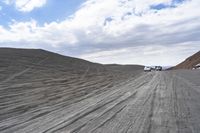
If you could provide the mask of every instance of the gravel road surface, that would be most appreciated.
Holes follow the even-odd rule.
[[[199,133],[200,129],[200,71],[188,71],[180,70],[178,71],[158,72],[142,73],[137,77],[130,78],[115,85],[111,85],[109,80],[101,82],[101,77],[85,82],[83,78],[80,79],[84,81],[76,82],[72,80],[68,81],[63,79],[54,79],[54,81],[44,81],[45,87],[39,87],[43,83],[23,83],[6,86],[5,80],[1,85],[0,94],[0,132],[3,133],[57,133],[68,133],[73,132],[88,133],[92,132],[97,133]],[[54,82],[55,87],[53,90],[50,82]],[[56,80],[59,84],[59,88],[55,86]],[[71,87],[66,89],[65,84]],[[72,90],[76,88],[76,92]],[[93,92],[89,90],[93,88]]]

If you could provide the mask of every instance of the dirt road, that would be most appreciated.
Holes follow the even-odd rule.
[[[51,86],[42,87],[38,87],[21,91],[17,90],[16,87],[28,86],[28,84],[21,84],[17,86],[2,87],[0,95],[0,132],[3,133],[46,133],[57,132],[68,133],[73,132],[88,133],[92,132],[97,133],[199,133],[200,129],[200,71],[182,71],[157,72],[143,73],[138,77],[130,78],[116,85],[110,85],[109,81],[106,83],[102,83],[100,78],[94,79],[89,83],[69,83],[67,84],[73,88],[76,84],[77,92],[72,97],[78,96],[75,99],[70,97],[72,90],[65,88],[64,83],[59,89],[55,87],[50,93],[43,93]],[[94,90],[85,92],[83,88],[93,88]],[[49,99],[44,99],[42,95],[46,94]],[[84,91],[84,95],[79,95],[80,91]]]

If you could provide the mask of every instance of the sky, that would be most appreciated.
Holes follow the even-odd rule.
[[[106,64],[130,64],[153,65],[158,65],[171,66],[179,63],[189,56],[200,50],[200,0],[0,0],[0,47],[27,48],[43,49],[62,54],[62,55],[71,56],[88,60],[94,62]]]

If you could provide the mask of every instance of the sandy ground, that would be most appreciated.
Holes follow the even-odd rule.
[[[75,71],[62,66],[51,57],[41,57],[31,64],[26,62],[24,66],[9,65],[9,67],[1,66],[0,83],[0,133],[79,133],[144,133],[199,133],[200,129],[200,70],[180,70],[160,72],[149,72],[145,73],[141,71],[127,67],[120,66],[120,70],[117,66],[103,66],[96,64],[94,65],[88,64],[83,69]],[[50,64],[54,61],[54,65]],[[122,70],[129,69],[129,71]]]

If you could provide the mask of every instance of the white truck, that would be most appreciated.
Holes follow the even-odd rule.
[[[145,66],[144,69],[145,72],[149,72],[153,69],[151,67]]]

